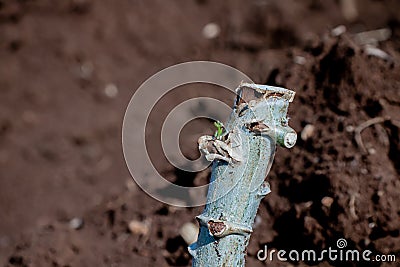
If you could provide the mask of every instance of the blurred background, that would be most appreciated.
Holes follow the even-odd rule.
[[[336,244],[337,238],[346,238],[349,248],[369,249],[376,253],[400,255],[400,185],[399,138],[400,116],[400,2],[395,0],[250,0],[246,1],[176,0],[70,0],[62,1],[40,0],[0,0],[0,266],[188,266],[191,260],[186,248],[193,231],[194,218],[203,208],[175,208],[154,200],[138,188],[130,176],[122,156],[121,131],[124,112],[133,93],[151,75],[173,64],[196,60],[211,60],[231,65],[245,73],[257,83],[282,86],[296,91],[296,97],[290,108],[291,126],[299,133],[298,144],[291,150],[279,148],[268,179],[273,191],[261,203],[248,251],[248,266],[263,266],[267,264],[256,259],[256,252],[267,244],[269,249],[322,249]],[[232,104],[232,95],[200,86],[194,86],[184,94],[175,91],[159,105],[160,114],[165,114],[179,102],[196,96],[207,95]],[[167,179],[186,186],[204,184],[210,172],[188,173],[174,168],[161,156],[152,160]],[[187,139],[181,137],[182,151],[191,159],[199,156],[196,141],[199,135],[212,133],[212,123],[199,119],[183,129]],[[365,263],[322,262],[320,266],[366,266]],[[284,266],[309,266],[310,262],[291,262]],[[155,113],[153,123],[161,124],[164,117]],[[154,135],[153,151],[157,151],[158,137]],[[271,266],[283,266],[278,262],[266,262]],[[385,263],[380,266],[397,266],[396,263]]]

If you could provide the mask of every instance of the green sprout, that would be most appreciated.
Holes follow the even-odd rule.
[[[225,130],[225,128],[222,122],[218,121],[216,121],[215,120],[214,125],[217,129],[214,135],[214,136],[216,139],[220,139],[224,136]]]

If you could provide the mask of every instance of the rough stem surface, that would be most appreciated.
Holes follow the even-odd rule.
[[[189,250],[193,257],[193,266],[244,266],[246,251],[258,207],[262,198],[270,192],[269,185],[265,180],[273,161],[276,147],[276,143],[289,148],[295,145],[296,139],[296,133],[288,126],[287,109],[294,96],[294,92],[283,88],[252,84],[241,84],[237,90],[238,96],[229,119],[226,123],[223,136],[204,136],[199,139],[199,147],[209,161],[213,161],[211,179],[208,191],[206,208],[198,218],[200,229],[197,242],[189,246]]]

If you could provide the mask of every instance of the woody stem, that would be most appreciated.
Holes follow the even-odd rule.
[[[212,171],[205,209],[201,215],[197,216],[200,226],[197,242],[189,246],[189,250],[193,257],[193,266],[245,266],[246,249],[252,232],[252,227],[261,199],[270,192],[269,185],[265,180],[271,166],[275,153],[276,143],[288,147],[292,147],[296,140],[296,134],[287,124],[287,109],[294,96],[294,92],[283,88],[271,87],[263,85],[241,84],[238,89],[238,97],[230,117],[225,125],[228,132],[238,134],[240,142],[240,151],[243,161],[231,163],[220,160],[213,160]],[[264,133],[260,132],[260,128],[269,130]]]

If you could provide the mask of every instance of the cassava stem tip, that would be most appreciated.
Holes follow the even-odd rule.
[[[275,152],[275,143],[290,149],[295,145],[297,137],[296,133],[288,124],[287,112],[289,105],[293,100],[295,92],[284,88],[246,83],[242,83],[236,91],[238,95],[230,118],[224,125],[225,131],[217,136],[204,136],[199,138],[199,150],[205,154],[206,159],[213,162],[212,171],[207,197],[207,204],[202,214],[197,217],[200,225],[200,231],[197,241],[189,247],[189,251],[193,257],[193,266],[244,266],[246,250],[259,204],[262,198],[270,192],[269,184],[264,180],[270,169]]]

